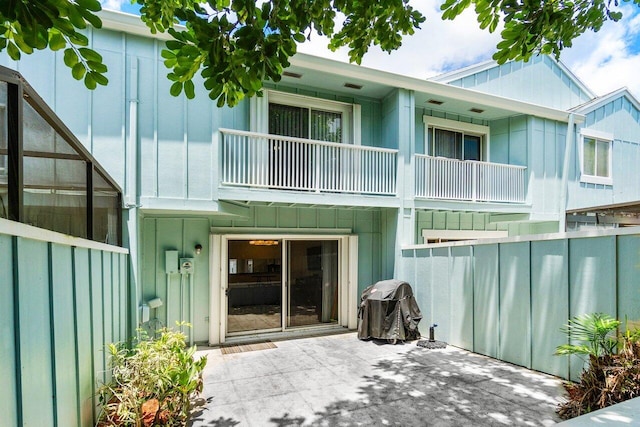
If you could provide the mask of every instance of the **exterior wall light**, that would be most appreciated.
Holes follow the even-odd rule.
[[[196,244],[195,247],[195,253],[196,255],[200,255],[202,251],[202,245],[200,244]]]

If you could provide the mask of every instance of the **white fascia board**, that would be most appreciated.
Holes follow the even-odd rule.
[[[474,64],[458,69],[443,73],[427,79],[427,80],[444,83],[449,83],[452,81],[460,79],[492,68],[498,65],[496,61],[492,60],[488,60],[486,61]]]
[[[140,16],[113,10],[104,9],[97,13],[97,15],[101,20],[103,25],[103,29],[125,32],[125,33],[163,40],[169,40],[174,39],[167,33],[157,33],[153,34],[149,28],[141,21]],[[177,30],[185,29],[181,26],[175,26]]]
[[[585,115],[594,110],[613,101],[614,100],[621,97],[626,97],[634,106],[640,112],[640,103],[626,87],[621,88],[600,97],[594,99],[578,107],[573,110],[579,113]]]
[[[338,74],[348,78],[360,79],[392,87],[430,94],[436,96],[448,97],[460,101],[472,103],[479,106],[486,106],[511,111],[515,114],[525,114],[567,123],[569,112],[489,94],[469,89],[462,88],[438,82],[418,79],[411,77],[373,69],[319,57],[299,53],[290,59],[291,64],[296,66],[334,74]],[[585,117],[576,114],[576,122],[583,122]]]
[[[567,123],[569,112],[502,97],[433,81],[429,81],[364,67],[320,57],[299,53],[290,59],[292,65],[338,75],[349,78],[360,79],[388,86],[392,88],[398,88],[431,94],[431,95],[447,97],[481,106],[492,107],[514,112],[514,114],[525,114]],[[128,33],[167,40],[171,37],[167,34],[152,34],[137,15],[106,10],[98,13],[103,22],[103,28],[121,31]],[[575,121],[580,122],[584,120],[583,116],[577,115]]]
[[[580,89],[584,91],[589,97],[593,98],[597,96],[591,89],[587,87],[585,83],[579,78],[560,60],[556,60],[553,56],[549,56],[550,59],[555,62],[561,69],[565,73],[580,87]]]
[[[0,234],[18,237],[28,239],[74,247],[84,248],[124,254],[129,254],[129,250],[125,248],[87,239],[76,237],[53,231],[44,229],[26,224],[0,218]]]
[[[488,70],[500,65],[495,60],[489,60],[480,63],[471,65],[463,68],[438,75],[427,80],[446,83]],[[548,57],[557,64],[562,71],[570,77],[573,82],[591,98],[596,97],[596,94],[589,88],[560,60],[556,60],[552,55]]]

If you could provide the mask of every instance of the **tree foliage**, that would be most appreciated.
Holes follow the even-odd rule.
[[[423,16],[402,0],[357,1],[341,0],[271,0],[260,4],[252,0],[211,0],[204,6],[192,0],[136,0],[141,6],[141,18],[153,32],[167,31],[175,38],[167,43],[167,49],[162,52],[166,65],[171,71],[167,77],[174,82],[170,92],[176,96],[183,90],[188,98],[194,97],[193,77],[200,71],[210,98],[218,100],[218,105],[236,105],[243,97],[260,94],[263,80],[279,81],[284,68],[289,66],[289,58],[296,53],[297,43],[303,43],[315,34],[331,36],[330,48],[334,50],[348,45],[350,61],[359,63],[370,45],[379,45],[384,51],[391,51],[400,47],[403,35],[412,34],[424,20]],[[334,28],[337,13],[344,14],[344,25],[339,29]],[[183,28],[174,27],[176,19],[186,24]]]
[[[473,4],[481,28],[494,32],[502,20],[504,26],[500,34],[502,38],[493,57],[499,64],[511,60],[527,60],[534,54],[552,54],[558,58],[563,49],[572,46],[572,41],[588,30],[598,31],[607,20],[616,22],[623,17],[619,9],[619,0],[496,0],[445,0],[441,7],[443,19],[454,19]],[[640,0],[623,0],[623,2],[631,1],[636,5],[640,4]]]
[[[2,0],[0,4],[0,51],[5,50],[13,60],[19,60],[22,53],[30,54],[37,50],[49,48],[53,51],[64,50],[64,63],[69,67],[74,78],[78,80],[83,80],[87,88],[92,89],[96,88],[97,84],[106,85],[108,81],[105,75],[107,68],[104,64],[101,55],[88,47],[90,41],[81,31],[89,25],[99,29],[102,25],[101,20],[93,13],[102,10],[99,0]]]
[[[161,54],[170,70],[167,77],[173,81],[170,92],[176,96],[183,92],[189,99],[195,96],[194,77],[200,74],[210,97],[220,105],[234,106],[246,96],[260,95],[265,80],[279,81],[299,43],[303,43],[316,34],[330,37],[329,48],[333,50],[348,46],[350,60],[359,64],[371,45],[376,45],[389,53],[401,45],[403,37],[414,33],[426,19],[407,0],[207,0],[135,0],[140,6],[141,19],[153,33],[168,32],[172,37]],[[481,28],[494,32],[503,21],[502,38],[493,57],[500,63],[513,59],[527,60],[535,53],[552,53],[558,56],[563,48],[571,46],[572,40],[588,30],[598,31],[607,20],[618,21],[621,17],[617,0],[526,0],[443,0],[443,19],[454,19],[473,4]],[[88,47],[89,41],[82,31],[89,25],[99,29],[102,23],[95,13],[101,9],[99,0],[5,0],[0,3],[0,51],[5,50],[13,60],[39,49],[64,50],[64,63],[71,68],[73,77],[84,82],[89,89],[107,84],[106,74],[107,69],[98,53]],[[640,0],[625,0],[639,4]]]

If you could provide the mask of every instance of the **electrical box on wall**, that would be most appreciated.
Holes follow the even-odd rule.
[[[165,252],[165,272],[168,274],[175,273],[179,273],[179,265],[178,260],[179,256],[177,250],[169,250]]]
[[[148,305],[143,303],[140,307],[140,319],[141,323],[145,323],[149,321],[150,317],[150,309]]]
[[[183,274],[190,274],[194,272],[194,259],[192,258],[181,258],[180,261],[180,272]]]

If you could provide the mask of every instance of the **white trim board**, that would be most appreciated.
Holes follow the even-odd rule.
[[[17,222],[0,218],[0,234],[4,234],[24,238],[75,247],[85,248],[125,254],[129,254],[129,250],[124,248],[103,243],[76,237]]]
[[[426,230],[422,229],[422,236],[424,240],[444,239],[451,240],[475,240],[489,238],[501,238],[508,237],[508,231],[502,231],[466,230]]]

